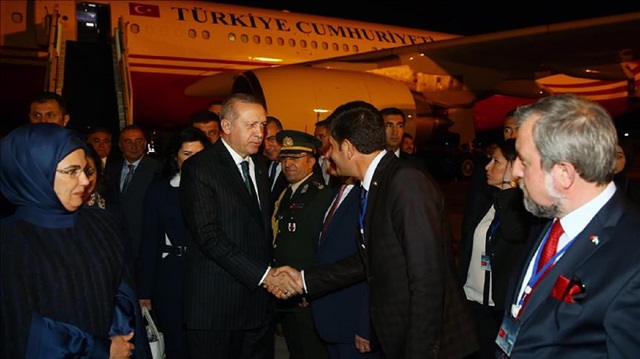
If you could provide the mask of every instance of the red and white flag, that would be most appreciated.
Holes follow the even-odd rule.
[[[151,5],[135,3],[129,3],[129,13],[132,15],[152,17],[160,17],[160,11],[159,6],[155,5]]]

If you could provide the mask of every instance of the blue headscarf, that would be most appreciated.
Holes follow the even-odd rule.
[[[9,133],[0,143],[0,189],[6,198],[20,209],[24,207],[52,215],[59,214],[69,214],[60,201],[53,188],[57,165],[63,159],[73,151],[84,148],[84,141],[82,135],[77,131],[66,129],[56,124],[48,123],[26,124]]]

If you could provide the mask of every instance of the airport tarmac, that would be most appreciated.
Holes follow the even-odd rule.
[[[439,184],[451,213],[451,219],[454,238],[455,240],[459,240],[463,213],[466,199],[468,194],[469,182],[467,181],[440,181]],[[275,338],[275,359],[289,359],[289,354],[284,337],[276,335]]]

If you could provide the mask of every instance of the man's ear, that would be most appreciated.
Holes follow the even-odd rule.
[[[226,119],[222,119],[220,123],[222,128],[222,130],[225,134],[229,134],[230,133],[231,123],[230,121]]]
[[[554,167],[556,173],[554,174],[558,182],[563,189],[569,188],[575,181],[578,174],[575,168],[571,163],[565,162],[559,162]]]
[[[342,142],[341,146],[342,152],[343,150],[346,154],[348,159],[351,159],[353,156],[355,152],[355,148],[351,142],[347,139],[346,139]]]
[[[67,114],[63,116],[63,127],[66,127],[70,119],[70,115],[68,114]]]

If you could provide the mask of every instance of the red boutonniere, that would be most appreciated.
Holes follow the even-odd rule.
[[[552,297],[566,303],[572,304],[584,298],[586,294],[586,286],[581,282],[579,278],[574,276],[570,279],[560,275],[556,281],[553,288],[552,293]]]

